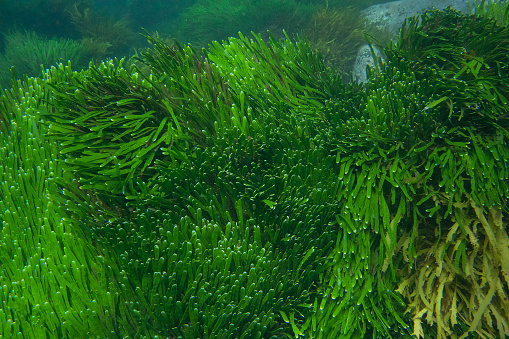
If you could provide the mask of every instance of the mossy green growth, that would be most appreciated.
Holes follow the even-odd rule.
[[[7,185],[2,185],[6,213],[1,215],[3,239],[0,275],[5,282],[3,301],[10,303],[0,335],[9,336],[23,325],[23,333],[63,338],[83,335],[119,338],[358,338],[463,337],[479,335],[491,338],[507,335],[508,238],[506,225],[509,175],[506,93],[506,54],[468,43],[470,38],[487,43],[506,39],[507,29],[490,20],[446,10],[425,13],[420,24],[415,17],[405,24],[399,42],[386,48],[387,59],[369,72],[369,83],[344,85],[337,72],[328,68],[307,42],[240,36],[198,52],[188,46],[168,45],[151,37],[153,44],[132,66],[124,61],[111,60],[77,73],[63,65],[50,69],[42,79],[28,79],[2,97],[2,145],[7,162],[2,168]],[[45,216],[34,220],[35,229],[46,230],[37,243],[18,249],[26,230],[18,211]],[[31,158],[48,167],[48,176],[15,176],[20,161],[26,161],[29,173],[33,167]],[[37,274],[22,253],[33,252],[48,265],[58,256],[62,264]],[[36,182],[46,206],[23,204],[32,197],[18,185]],[[38,300],[53,293],[43,313],[33,313]],[[38,152],[26,154],[28,141],[45,144]],[[9,141],[11,131],[16,131],[23,143]],[[46,219],[50,213],[56,226],[47,231]],[[455,46],[460,42],[476,52],[462,51]],[[26,290],[38,296],[14,297]],[[492,34],[481,31],[482,25],[493,29]],[[431,42],[441,41],[436,50],[430,49]],[[461,28],[472,23],[474,32]]]

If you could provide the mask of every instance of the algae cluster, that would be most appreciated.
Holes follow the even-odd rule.
[[[476,15],[464,15],[452,10],[432,11],[406,21],[397,43],[389,45],[365,84],[347,83],[303,40],[238,36],[200,51],[148,37],[153,45],[132,62],[112,59],[78,72],[63,64],[47,70],[42,78],[25,78],[0,97],[0,197],[1,246],[0,255],[0,336],[5,337],[44,338],[412,338],[502,338],[508,335],[509,240],[507,231],[509,162],[508,125],[508,27],[500,13],[509,7],[482,2]]]

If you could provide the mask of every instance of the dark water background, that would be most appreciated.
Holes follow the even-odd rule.
[[[237,36],[239,31],[245,33],[270,31],[276,35],[281,34],[284,28],[293,38],[308,25],[314,14],[327,8],[340,11],[354,5],[356,9],[361,9],[387,0],[198,0],[0,0],[0,85],[5,88],[13,75],[9,69],[14,66],[18,78],[23,74],[30,76],[39,76],[41,63],[46,68],[53,64],[71,59],[74,69],[86,67],[91,59],[98,60],[115,57],[129,56],[147,45],[147,41],[143,34],[158,34],[161,38],[176,39],[182,43],[191,43],[197,47],[207,46],[210,41],[226,39],[231,36]]]

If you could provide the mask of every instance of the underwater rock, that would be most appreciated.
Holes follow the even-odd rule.
[[[442,9],[450,6],[455,9],[468,14],[468,9],[467,0],[399,0],[371,6],[361,12],[366,18],[369,24],[380,30],[388,33],[390,37],[397,38],[397,34],[405,19],[405,18],[416,15],[433,8]],[[369,45],[364,45],[359,48],[353,71],[353,78],[363,82],[367,81],[366,71],[365,70],[367,65],[373,66],[374,62]]]
[[[382,30],[388,30],[391,36],[396,36],[406,17],[417,15],[425,11],[433,8],[442,9],[446,8],[450,6],[455,9],[468,14],[468,9],[467,0],[399,0],[371,6],[364,10],[362,12],[370,23]]]
[[[363,83],[367,82],[367,77],[366,68],[368,64],[373,69],[375,65],[375,61],[373,57],[372,51],[369,44],[364,44],[359,48],[353,70],[353,79]],[[375,46],[372,46],[374,52],[377,57],[381,55],[380,49]]]

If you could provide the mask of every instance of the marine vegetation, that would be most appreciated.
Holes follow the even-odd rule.
[[[1,32],[6,33],[14,28],[21,30],[23,29],[31,31],[35,31],[41,35],[52,37],[56,37],[70,39],[77,39],[76,32],[70,20],[68,12],[75,4],[79,2],[80,6],[91,6],[93,1],[89,0],[36,0],[6,1],[2,0],[0,3],[0,28]]]
[[[296,0],[299,2],[313,4],[319,4],[321,5],[325,4],[327,8],[333,8],[348,7],[354,5],[358,8],[366,8],[370,6],[378,4],[388,2],[385,0],[359,0],[354,2],[347,0]]]
[[[89,7],[79,6],[76,3],[72,8],[68,10],[68,14],[73,25],[83,38],[90,40],[89,45],[96,45],[101,46],[104,50],[104,54],[116,52],[117,53],[125,52],[134,40],[135,35],[130,26],[129,20],[126,18],[115,20],[106,16],[98,14]]]
[[[509,23],[509,2],[505,1],[489,0],[477,0],[473,7],[470,2],[468,2],[469,12],[474,13],[479,16],[490,18],[496,20],[497,24],[501,26],[507,26]]]
[[[318,5],[305,4],[292,0],[268,0],[264,1],[244,0],[198,0],[191,6],[183,10],[180,16],[181,34],[185,40],[201,44],[207,43],[212,40],[220,41],[240,32],[247,33],[252,31],[261,32],[269,30],[275,34],[279,34],[284,28],[291,35],[295,33],[308,22],[311,16],[317,9]]]
[[[387,46],[375,69],[368,69],[369,82],[345,84],[339,72],[325,63],[306,41],[241,35],[200,50],[148,36],[152,45],[133,61],[112,59],[74,72],[70,63],[52,67],[39,78],[25,78],[0,96],[0,223],[0,301],[0,336],[34,338],[440,338],[504,338],[509,335],[509,243],[508,232],[509,158],[508,51],[509,28],[489,15],[464,15],[450,9],[429,11],[404,23],[398,41]]]
[[[19,31],[13,31],[4,35],[6,47],[4,52],[0,57],[0,86],[7,86],[7,82],[11,77],[10,68],[14,67],[16,73],[20,76],[25,75],[30,76],[39,76],[43,73],[41,67],[46,67],[70,60],[76,65],[82,66],[86,57],[85,49],[82,43],[78,41],[67,39],[48,39],[32,31],[21,32]]]
[[[339,9],[325,9],[315,12],[303,30],[302,35],[310,41],[311,46],[319,52],[330,66],[339,68],[342,75],[345,80],[350,80],[350,73],[353,68],[359,47],[367,42],[364,36],[368,31],[366,27],[366,23],[363,19],[358,9],[351,7]]]

